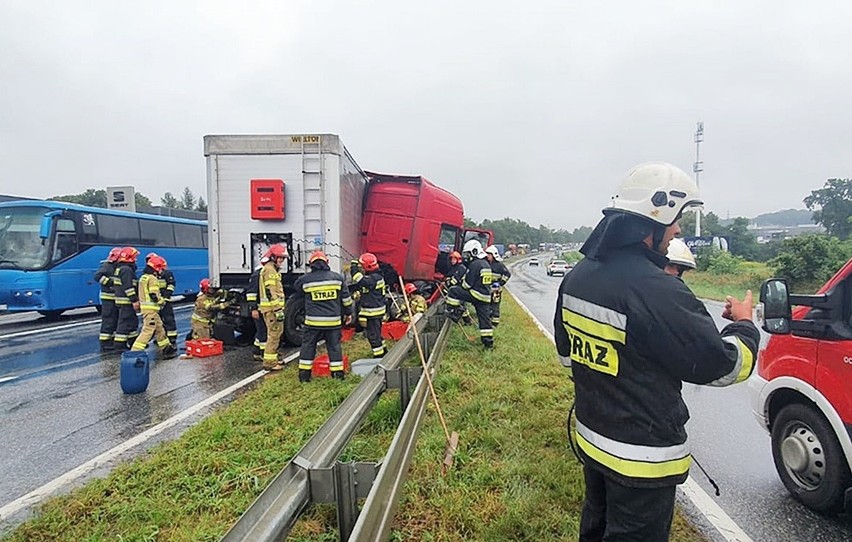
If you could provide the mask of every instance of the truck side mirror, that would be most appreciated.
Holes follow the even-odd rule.
[[[39,236],[42,240],[46,240],[50,235],[52,224],[53,217],[61,215],[61,211],[49,211],[42,216],[40,224],[39,232]]]
[[[763,309],[762,328],[767,332],[771,334],[785,334],[790,333],[790,322],[792,318],[792,314],[787,284],[784,279],[769,279],[762,285],[760,293],[760,302]]]

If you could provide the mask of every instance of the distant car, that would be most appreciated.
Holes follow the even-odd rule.
[[[534,257],[531,257],[528,263],[529,266],[539,266],[539,262],[538,258]]]
[[[547,272],[548,276],[553,276],[558,275],[563,276],[569,272],[573,267],[565,261],[555,259],[551,260],[547,266]]]

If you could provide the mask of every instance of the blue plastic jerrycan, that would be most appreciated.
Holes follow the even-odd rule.
[[[147,352],[143,350],[137,351],[127,351],[121,354],[120,375],[120,383],[122,391],[126,394],[134,394],[143,392],[147,389],[149,382],[149,357]]]

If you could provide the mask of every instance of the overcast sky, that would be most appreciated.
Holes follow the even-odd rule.
[[[830,177],[852,177],[852,60],[852,2],[528,1],[387,1],[165,2],[0,0],[0,193],[42,197],[130,183],[156,203],[165,191],[180,192],[187,184],[197,195],[206,192],[202,135],[234,133],[337,133],[364,170],[422,175],[459,196],[473,219],[512,217],[560,229],[595,224],[624,172],[642,160],[667,160],[691,173],[696,120],[705,121],[701,186],[707,209],[723,216],[750,216],[785,208],[803,208],[802,199]]]

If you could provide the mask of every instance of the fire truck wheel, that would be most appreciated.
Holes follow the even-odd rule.
[[[798,403],[783,407],[772,423],[771,438],[773,459],[781,480],[793,497],[815,511],[827,514],[836,514],[843,510],[845,490],[852,485],[852,480],[846,459],[834,432],[825,417],[813,407]]]
[[[285,305],[284,338],[289,345],[296,346],[300,346],[302,339],[302,328],[304,324],[305,312],[304,303],[304,299],[292,302],[288,301]]]

